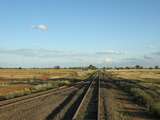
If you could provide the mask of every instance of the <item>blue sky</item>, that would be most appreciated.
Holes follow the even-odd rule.
[[[0,34],[0,66],[5,67],[16,67],[20,66],[25,67],[51,67],[55,65],[68,66],[84,66],[89,64],[93,64],[99,66],[122,66],[140,64],[146,66],[160,65],[160,17],[160,0],[1,0],[0,3]]]

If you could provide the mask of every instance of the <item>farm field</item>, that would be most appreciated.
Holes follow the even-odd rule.
[[[114,78],[121,78],[125,80],[136,80],[144,82],[159,83],[160,83],[160,70],[158,69],[150,69],[152,70],[148,69],[143,69],[139,70],[133,69],[129,69],[131,70],[110,70],[106,72],[110,73],[111,76],[112,74]]]
[[[25,95],[41,91],[44,91],[49,89],[56,88],[63,86],[67,86],[75,83],[85,79],[87,77],[93,72],[89,70],[79,70],[61,69],[0,69],[0,98],[1,100],[10,99],[16,97]]]
[[[38,79],[45,80],[59,78],[69,77],[72,78],[77,77],[75,78],[80,78],[87,73],[88,73],[92,72],[90,70],[88,71],[82,70],[64,69],[0,69],[0,79],[1,77],[0,81],[9,80],[7,79],[12,80],[18,79],[16,80],[31,79]]]

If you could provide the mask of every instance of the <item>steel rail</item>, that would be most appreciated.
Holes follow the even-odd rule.
[[[88,96],[90,92],[92,87],[94,86],[94,81],[95,83],[98,75],[98,72],[93,79],[90,83],[90,84],[81,102],[74,115],[72,119],[73,120],[79,120],[77,119],[79,114],[80,114],[80,111],[82,108],[86,99],[87,99],[87,95]]]
[[[100,95],[102,94],[100,93],[100,80],[102,79],[100,78],[100,74],[98,75],[98,106],[97,107],[98,107],[97,120],[100,120],[100,104],[102,104],[100,103]],[[99,72],[100,73],[100,72]]]
[[[6,106],[19,103],[20,102],[34,100],[32,99],[36,98],[49,95],[60,93],[60,92],[73,89],[73,88],[77,87],[81,84],[83,84],[83,82],[79,82],[69,87],[64,86],[59,88],[52,89],[45,91],[35,93],[28,95],[23,96],[11,99],[2,101],[0,101],[0,108]]]

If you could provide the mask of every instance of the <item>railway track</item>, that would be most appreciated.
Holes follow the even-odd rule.
[[[9,100],[0,102],[0,119],[3,120],[9,120],[11,117],[12,119],[13,120],[23,120],[21,119],[30,120],[45,120],[49,114],[53,111],[67,99],[75,94],[84,84],[83,82],[81,82],[69,87],[65,87],[57,89],[50,90],[25,96]]]
[[[100,82],[99,73],[97,73],[96,77],[92,80],[86,92],[77,109],[73,116],[72,120],[100,120]]]
[[[47,120],[100,120],[100,75],[99,77],[100,72],[96,72],[86,83],[88,83],[81,87],[78,91],[68,98],[62,103],[53,111],[49,115],[46,119]]]
[[[100,120],[100,72],[97,72],[92,76],[86,82],[79,82],[79,83],[73,85],[72,87],[63,87],[61,88],[44,91],[44,92],[36,93],[31,95],[23,96],[23,97],[15,98],[16,99],[6,100],[6,101],[0,101],[0,112],[4,111],[6,109],[10,113],[8,110],[12,108],[14,108],[19,115],[19,112],[22,115],[18,116],[21,119],[25,118],[26,120],[38,120],[39,118],[42,118],[43,120]],[[53,106],[52,105],[49,107],[49,104],[51,103],[51,99],[49,100],[50,96],[58,96],[62,94],[68,94],[68,95],[66,95],[65,99],[63,98],[64,99],[56,103],[55,105]],[[45,108],[47,111],[44,112],[44,115],[41,115],[39,117],[37,117],[38,113],[39,113],[44,110],[41,110],[43,106],[42,104],[47,104],[48,107],[50,108],[50,110],[47,110],[47,108]],[[32,112],[33,115],[30,116],[26,116],[27,114],[29,114],[32,108],[32,111],[36,110],[36,113]],[[50,101],[50,103],[49,102],[47,103],[46,102],[44,103],[42,102],[43,101],[43,99],[47,99],[47,101]],[[20,110],[24,108],[25,112],[24,113],[19,111]],[[26,106],[26,108],[23,107],[21,107],[18,105],[25,106],[25,104],[30,106]],[[41,107],[39,106],[40,109],[38,110],[38,104],[41,105]],[[18,118],[15,118],[15,120],[18,120]],[[36,101],[40,103],[35,103]],[[51,107],[53,107],[53,109],[51,110]],[[47,111],[48,111],[48,115],[47,115]],[[58,99],[60,99],[60,97]],[[30,103],[32,103],[31,105]],[[35,105],[36,105],[36,108]],[[2,115],[2,114],[0,113]],[[3,117],[1,116],[3,118]]]
[[[84,82],[81,82],[77,83],[69,87],[64,86],[59,88],[47,90],[47,91],[40,92],[24,96],[19,97],[12,99],[8,100],[0,101],[0,108],[9,106],[10,105],[18,104],[22,102],[22,103],[25,102],[34,100],[35,98],[44,97],[46,96],[60,93],[64,91],[68,91],[74,89],[76,88],[74,87],[79,87],[84,84],[82,83]]]

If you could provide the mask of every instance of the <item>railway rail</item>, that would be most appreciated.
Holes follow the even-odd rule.
[[[96,77],[92,80],[83,98],[72,119],[73,120],[100,120],[100,81],[99,72],[98,72]]]
[[[31,101],[36,101],[36,99],[41,99],[42,97],[45,98],[52,95],[52,96],[61,93],[68,91],[74,91],[70,94],[68,94],[68,98],[67,96],[63,101],[59,102],[59,106],[58,104],[56,108],[55,106],[54,109],[47,114],[49,115],[45,117],[45,120],[100,120],[100,109],[101,111],[100,104],[101,99],[100,94],[101,94],[100,89],[100,76],[101,72],[97,72],[89,78],[86,82],[81,82],[77,83],[70,87],[64,87],[56,89],[53,89],[46,91],[25,96],[16,98],[9,100],[4,101],[0,101],[0,110],[4,109],[2,108],[7,108],[11,106],[14,106],[25,103],[31,103]],[[21,115],[24,116],[26,115]]]
[[[57,94],[64,91],[68,91],[75,88],[76,87],[78,87],[82,85],[83,83],[84,82],[79,82],[69,87],[65,86],[59,88],[53,89],[52,89],[45,91],[40,92],[28,95],[15,98],[8,100],[0,101],[0,108],[3,107],[15,104],[22,102],[22,103],[28,101],[34,100],[34,99],[39,97],[46,96],[50,95]]]

